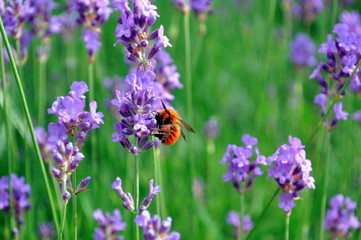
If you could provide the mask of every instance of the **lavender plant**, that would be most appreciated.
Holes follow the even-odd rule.
[[[164,240],[176,240],[180,239],[180,234],[177,232],[171,232],[169,233],[171,226],[172,218],[168,217],[163,221],[162,222],[158,215],[151,216],[150,213],[146,210],[136,217],[135,222],[138,226],[142,227],[144,240],[151,240],[155,239]]]
[[[324,225],[325,230],[330,230],[331,235],[331,239],[335,240],[339,238],[351,238],[351,229],[357,229],[361,227],[361,224],[359,220],[355,215],[355,211],[358,205],[348,197],[343,196],[342,194],[337,194],[330,199],[329,205],[331,208],[327,210]]]
[[[149,182],[149,193],[144,199],[139,206],[140,207],[136,206],[135,207],[134,200],[131,193],[125,193],[122,188],[122,182],[121,180],[118,176],[115,181],[112,184],[112,189],[113,189],[117,190],[120,196],[123,201],[122,204],[125,209],[130,211],[134,213],[140,213],[146,210],[149,206],[154,196],[160,192],[160,186],[158,185],[154,186],[154,181],[152,178]]]
[[[38,230],[37,234],[40,239],[43,240],[48,240],[55,239],[56,235],[55,229],[53,223],[49,222],[50,223],[39,223],[38,226]]]
[[[119,235],[118,235],[120,231],[124,231],[126,227],[126,223],[124,222],[123,221],[122,216],[120,212],[121,211],[117,209],[113,210],[113,214],[107,213],[104,214],[102,210],[98,209],[93,212],[93,218],[99,223],[100,227],[101,228],[95,228],[95,232],[92,237],[96,240],[112,240],[110,239],[119,240],[124,240],[123,236]]]
[[[227,223],[233,226],[234,228],[233,235],[238,239],[240,238],[239,234],[241,233],[239,232],[244,232],[246,235],[253,227],[253,223],[252,223],[250,215],[245,215],[243,218],[238,212],[234,211],[230,211],[227,216]],[[240,230],[241,226],[241,223],[243,223],[242,227],[242,231]]]
[[[97,104],[95,101],[90,102],[90,111],[85,111],[85,98],[84,94],[89,90],[87,84],[84,82],[74,82],[71,86],[71,90],[67,96],[58,97],[57,99],[48,110],[48,114],[55,114],[58,118],[58,123],[49,123],[49,136],[48,141],[55,142],[56,146],[52,153],[54,161],[56,166],[51,168],[51,171],[54,177],[59,181],[62,194],[62,197],[64,204],[62,229],[64,226],[64,224],[67,204],[72,194],[77,194],[85,190],[91,179],[90,177],[83,178],[76,188],[72,186],[71,176],[76,170],[80,162],[85,156],[80,152],[88,136],[89,131],[93,129],[99,128],[99,124],[104,124],[103,119],[103,113],[99,112],[96,112]],[[69,141],[67,133],[73,138],[73,142]],[[62,233],[61,229],[60,237]]]
[[[312,39],[306,34],[302,33],[298,33],[291,42],[290,45],[291,52],[290,53],[290,59],[292,63],[297,67],[295,68],[302,68],[307,66],[311,67],[315,66],[317,62],[316,63],[315,52],[316,48],[314,44]]]
[[[321,44],[319,51],[327,56],[327,63],[320,62],[309,78],[313,79],[317,79],[321,87],[321,93],[316,96],[314,102],[320,106],[322,117],[326,114],[327,105],[333,107],[334,116],[331,121],[328,121],[328,125],[330,130],[334,129],[339,121],[340,120],[347,120],[348,113],[342,110],[343,106],[342,102],[335,103],[340,99],[344,98],[347,92],[346,87],[357,93],[360,91],[361,87],[360,79],[361,73],[359,69],[360,57],[359,50],[360,52],[361,30],[360,15],[356,12],[343,12],[340,18],[342,22],[335,25],[333,31],[338,36],[335,40],[331,34],[328,35],[326,43]],[[325,73],[328,77],[324,77]]]
[[[284,144],[279,147],[273,155],[267,158],[267,160],[270,165],[268,173],[268,178],[271,177],[277,182],[280,188],[284,193],[279,195],[278,199],[282,202],[277,206],[283,209],[286,215],[289,216],[292,210],[295,206],[294,200],[300,199],[299,192],[306,187],[315,190],[314,179],[311,175],[312,167],[311,161],[306,158],[305,146],[302,143],[298,138],[289,136],[289,144]]]
[[[324,1],[322,0],[289,0],[293,3],[293,7],[292,9],[293,15],[298,17],[304,22],[308,23],[313,22],[316,18],[324,9]]]
[[[82,32],[83,35],[82,38],[85,43],[85,47],[88,53],[88,60],[91,64],[94,60],[94,55],[101,45],[101,43],[99,40],[101,31],[101,27],[108,19],[110,15],[113,11],[110,7],[110,0],[97,0],[93,1],[89,0],[73,0],[70,4],[71,8],[70,9],[78,14],[77,23],[83,27]]]
[[[11,174],[11,188],[9,185],[9,176],[4,176],[0,178],[0,210],[2,210],[9,215],[12,207],[13,211],[14,217],[16,221],[16,225],[12,232],[17,240],[20,235],[20,231],[24,223],[24,216],[26,212],[28,212],[32,205],[29,201],[29,198],[31,194],[31,190],[30,185],[25,183],[25,177],[19,177],[15,174]]]
[[[227,167],[227,173],[223,175],[224,182],[230,181],[233,185],[237,192],[241,194],[249,190],[253,183],[256,177],[262,175],[263,173],[259,166],[260,165],[267,165],[266,158],[265,156],[261,155],[257,147],[258,142],[257,138],[251,136],[245,133],[242,137],[242,142],[246,145],[244,146],[228,145],[228,148],[221,161],[221,165],[222,164],[230,163]],[[255,155],[255,160],[251,163],[251,158]],[[241,182],[245,184],[242,189]]]
[[[126,56],[129,61],[139,64],[138,69],[142,68],[147,69],[147,67],[154,68],[154,63],[153,59],[162,47],[173,46],[169,43],[169,39],[164,34],[164,28],[162,25],[157,29],[150,33],[150,27],[155,23],[156,19],[159,15],[156,11],[157,7],[148,0],[141,1],[137,0],[126,1],[116,0],[112,2],[117,11],[120,11],[121,15],[118,19],[118,24],[116,28],[115,35],[118,39],[114,45],[121,43],[127,48],[128,52]],[[129,3],[132,3],[132,10],[129,6]],[[154,41],[152,45],[150,41]]]

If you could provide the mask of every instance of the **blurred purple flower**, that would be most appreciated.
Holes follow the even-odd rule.
[[[237,239],[240,231],[241,221],[241,217],[239,213],[235,211],[230,211],[227,216],[227,223],[233,226],[234,228],[234,235]],[[242,231],[246,234],[253,228],[253,223],[252,223],[250,215],[245,215],[243,221],[243,227]]]
[[[48,141],[48,135],[45,130],[41,127],[37,127],[33,130],[35,130],[36,139],[40,149],[43,160],[47,163],[50,161],[52,154],[51,154],[55,146],[55,144]]]
[[[161,240],[179,240],[181,235],[177,232],[173,232],[167,233],[170,231],[172,219],[168,216],[162,223],[160,218],[156,215],[155,214],[152,218],[150,214],[147,210],[145,210],[139,215],[134,219],[135,223],[143,229],[143,234],[144,240],[152,240],[156,239]]]
[[[290,55],[291,62],[297,67],[302,67],[309,66],[311,67],[316,65],[315,51],[316,49],[312,39],[306,34],[302,33],[298,33],[292,41],[291,40],[290,46],[291,50]]]
[[[183,0],[172,0],[173,4],[174,2],[175,7],[182,11],[185,15],[186,14],[191,10],[193,11],[196,16],[198,20],[204,21],[207,15],[213,12],[212,6],[212,1],[210,0],[189,0],[188,2]]]
[[[24,22],[29,21],[32,17],[35,11],[35,10],[31,3],[31,0],[15,0],[11,1],[6,1],[6,5],[5,10],[3,9],[1,13],[1,16],[3,20],[4,26],[7,32],[7,34],[13,36],[16,40],[21,38],[24,28]]]
[[[114,124],[114,128],[116,132],[112,134],[113,142],[120,142],[122,146],[132,154],[136,154],[149,149],[154,145],[154,141],[149,141],[150,135],[157,126],[155,118],[155,113],[152,109],[155,101],[154,92],[155,73],[151,71],[146,72],[141,70],[136,73],[132,73],[127,76],[125,80],[130,90],[126,92],[115,91],[117,98],[112,100],[112,104],[118,107],[119,113],[123,118],[120,122]],[[128,138],[128,137],[132,135],[136,138],[137,144],[133,145]]]
[[[331,198],[329,204],[331,208],[326,211],[324,226],[325,230],[330,230],[331,232],[332,239],[338,239],[338,237],[343,238],[350,238],[351,236],[350,229],[357,229],[361,227],[361,223],[355,215],[355,211],[357,206],[355,202],[354,202],[348,197],[344,197],[341,193]]]
[[[216,117],[212,116],[204,125],[204,135],[209,139],[214,139],[218,138],[220,129],[219,128],[219,124]]]
[[[116,209],[113,212],[113,214],[107,213],[104,214],[102,210],[98,209],[93,212],[93,216],[95,220],[99,223],[100,227],[95,229],[95,233],[93,234],[93,238],[97,240],[106,240],[110,239],[123,240],[123,236],[119,235],[118,235],[120,231],[124,231],[126,227],[126,223],[123,220],[123,218],[120,212],[120,210]]]
[[[323,0],[295,0],[293,4],[293,10],[292,8],[293,15],[300,17],[302,21],[307,22],[313,22],[317,16],[319,14],[323,11],[324,7]]]
[[[101,31],[101,27],[108,19],[113,10],[110,6],[110,0],[92,0],[94,1],[86,0],[72,0],[70,3],[70,11],[77,13],[78,17],[76,20],[78,24],[83,27],[83,39],[85,43],[89,58],[89,62],[94,62],[94,55],[101,45],[99,39]]]
[[[293,200],[298,198],[299,191],[306,187],[311,189],[315,189],[314,178],[310,175],[312,170],[311,161],[306,158],[305,146],[301,143],[300,139],[289,136],[289,144],[284,144],[279,147],[273,155],[267,158],[270,165],[268,177],[273,177],[280,187],[285,193],[279,196],[280,203],[279,207],[284,209],[286,214],[290,214],[291,210],[295,205]]]
[[[55,229],[53,223],[49,222],[51,223],[39,223],[38,226],[38,237],[42,240],[47,240],[54,239],[56,238],[56,234]]]
[[[10,214],[10,204],[11,204],[14,210],[14,217],[16,221],[16,229],[13,229],[16,231],[22,227],[24,223],[24,214],[29,211],[31,207],[31,203],[29,202],[29,198],[31,194],[31,190],[30,185],[25,183],[25,177],[18,177],[14,172],[11,176],[12,191],[13,197],[12,202],[10,203],[9,180],[8,176],[4,176],[0,178],[0,210],[3,210],[6,214]]]
[[[256,176],[264,174],[258,166],[259,164],[266,165],[266,158],[262,155],[260,155],[258,148],[254,146],[258,143],[257,139],[247,134],[242,136],[242,142],[246,145],[245,147],[241,146],[239,147],[235,145],[228,145],[228,148],[221,161],[221,165],[222,164],[230,163],[227,167],[227,173],[223,175],[224,181],[231,181],[236,190],[240,193],[243,193],[249,190],[253,183]],[[245,182],[244,189],[241,189],[240,182]],[[255,155],[255,161],[251,162],[250,159]]]

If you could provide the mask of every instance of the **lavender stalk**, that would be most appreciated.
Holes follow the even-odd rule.
[[[52,200],[50,188],[48,180],[46,176],[46,171],[44,165],[36,138],[33,125],[32,126],[31,118],[28,107],[25,95],[19,75],[14,57],[7,37],[3,23],[2,18],[0,18],[0,29],[2,37],[5,43],[6,48],[9,56],[14,75],[18,88],[20,94],[21,100],[29,129],[31,136],[33,144],[34,150],[35,150],[38,162],[39,163],[45,186],[52,213],[55,226],[58,231],[59,228],[59,224],[54,204]]]

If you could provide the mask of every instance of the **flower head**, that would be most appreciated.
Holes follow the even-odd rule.
[[[150,71],[146,72],[141,70],[136,73],[131,73],[126,77],[126,81],[129,86],[130,91],[124,92],[116,91],[117,98],[112,100],[112,104],[118,107],[122,120],[114,125],[115,133],[113,133],[113,142],[120,142],[123,147],[133,154],[137,154],[150,148],[154,145],[154,141],[149,141],[150,135],[157,125],[155,118],[155,114],[152,107],[156,99],[153,94],[153,86],[155,77],[154,72]],[[135,137],[137,142],[135,147],[128,138],[132,135]]]
[[[172,218],[168,217],[163,221],[156,215],[155,214],[152,218],[150,214],[147,210],[145,210],[139,215],[134,219],[135,223],[143,229],[143,234],[144,240],[151,240],[155,239],[164,240],[176,240],[180,239],[180,234],[177,232],[171,232],[169,233],[171,226]]]
[[[267,158],[267,160],[271,166],[269,169],[268,177],[273,177],[280,187],[285,193],[279,196],[280,203],[279,207],[284,209],[286,214],[290,214],[291,210],[295,205],[293,200],[298,198],[299,191],[306,187],[315,190],[314,179],[311,175],[312,168],[310,160],[306,159],[306,153],[304,149],[305,147],[298,138],[289,136],[289,144],[282,144],[272,156]]]
[[[322,12],[324,8],[323,0],[300,0],[293,4],[293,9],[292,9],[295,16],[299,16],[304,22],[310,22],[314,21],[318,14]]]
[[[290,58],[293,64],[298,67],[311,66],[311,67],[315,65],[316,63],[316,59],[314,55],[316,49],[314,44],[311,38],[307,35],[302,33],[298,33],[292,41],[290,45],[291,49]]]
[[[37,233],[40,239],[43,240],[53,239],[57,236],[56,235],[55,229],[53,223],[49,222],[51,223],[39,223],[38,226],[38,231]]]
[[[120,211],[121,210],[115,209],[112,214],[108,213],[104,214],[102,210],[98,209],[93,212],[93,216],[95,220],[99,223],[100,227],[95,229],[95,233],[93,234],[93,238],[97,240],[101,240],[114,239],[121,240],[125,239],[117,232],[123,231],[125,230],[126,224],[123,220]]]
[[[164,34],[164,28],[162,25],[157,29],[152,32],[149,30],[159,16],[156,11],[157,7],[152,4],[150,0],[114,0],[113,4],[117,11],[119,11],[121,15],[118,19],[118,24],[115,31],[115,35],[118,39],[114,45],[121,43],[128,49],[127,59],[138,64],[138,70],[142,65],[144,69],[150,68],[154,68],[154,64],[152,60],[163,47],[171,46],[168,39]],[[128,6],[131,4],[132,7]]]
[[[10,192],[9,181],[8,176],[4,176],[0,178],[0,210],[2,210],[9,215],[10,211],[11,204],[14,210],[15,218],[17,225],[16,229],[20,229],[24,222],[24,215],[31,207],[31,203],[29,202],[29,198],[31,194],[31,190],[30,185],[26,184],[24,177],[19,177],[15,174],[11,174],[12,194],[12,202],[10,202]]]
[[[216,118],[216,117],[212,116],[204,125],[204,135],[209,139],[216,139],[219,135],[219,124]]]
[[[351,237],[350,229],[357,229],[361,227],[361,224],[359,220],[355,215],[356,203],[352,201],[349,197],[344,197],[341,193],[331,198],[329,204],[331,208],[327,210],[324,225],[325,229],[330,230],[333,238],[341,237],[343,238],[347,238]]]
[[[233,226],[234,228],[234,236],[237,237],[238,237],[240,230],[239,232],[241,225],[241,218],[240,214],[235,211],[230,211],[227,216],[227,223]],[[243,219],[243,231],[246,235],[253,227],[253,223],[252,223],[250,215],[245,215]]]
[[[227,168],[227,173],[223,175],[224,181],[231,181],[238,192],[242,193],[248,190],[252,185],[256,176],[264,174],[258,166],[259,164],[266,165],[265,158],[264,156],[260,154],[258,148],[254,146],[258,143],[257,139],[247,134],[242,136],[242,142],[246,145],[244,146],[228,145],[228,148],[221,161],[221,165],[222,164],[230,163]],[[241,189],[240,182],[245,182],[246,184],[244,189]],[[255,156],[255,161],[252,162],[250,161],[253,156]]]

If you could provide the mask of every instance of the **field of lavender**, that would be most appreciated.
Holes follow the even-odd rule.
[[[238,0],[221,1],[201,0],[58,0],[0,0],[1,31],[0,60],[0,239],[91,239],[104,240],[125,239],[166,240],[189,239],[296,239],[361,239],[361,137],[361,69],[361,4],[359,0]],[[186,124],[182,124],[173,111],[177,111]],[[178,126],[182,127],[185,139],[179,135]],[[160,141],[172,143],[179,138],[173,145],[165,145]],[[162,100],[167,110],[156,113],[163,109]]]

